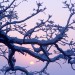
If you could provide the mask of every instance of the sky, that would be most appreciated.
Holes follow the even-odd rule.
[[[27,21],[26,22],[28,26],[26,27],[29,29],[33,27],[34,27],[35,23],[39,20],[38,19],[42,18],[43,20],[43,18],[46,19],[48,15],[48,14],[52,15],[52,19],[54,20],[56,24],[59,24],[64,26],[65,25],[67,20],[69,16],[69,11],[67,9],[61,8],[64,6],[62,2],[66,0],[37,0],[38,2],[40,2],[38,1],[43,2],[43,6],[47,6],[45,7],[47,8],[44,13],[41,13],[36,16],[32,18]],[[30,58],[28,54],[27,57],[24,56],[20,54],[16,53],[16,55],[15,55],[17,59],[17,63],[15,64],[23,66],[26,65],[24,66],[28,67],[28,69],[33,71],[34,70],[40,70],[45,65],[45,61],[44,64],[41,62],[35,62],[39,60],[34,60],[36,59],[32,57]],[[61,62],[60,63],[62,67],[62,68],[56,63],[52,63],[49,65],[47,70],[50,74],[51,75],[75,75],[75,71],[72,70],[70,64],[65,63],[64,65],[63,62],[65,61],[62,60],[57,62]],[[20,20],[26,17],[31,14],[32,14],[33,10],[32,12],[33,8],[35,8],[36,7],[36,0],[30,0],[27,2],[22,3],[18,6],[19,7],[15,9],[17,10],[19,16],[19,20]],[[17,36],[17,38],[19,34],[16,33],[12,36]],[[70,36],[74,36],[75,35],[69,34]],[[74,2],[75,2],[75,0],[71,0]],[[20,38],[22,37],[21,35]],[[17,0],[19,1],[21,0]],[[29,64],[29,68],[28,66]],[[68,1],[70,0],[67,0]]]
[[[47,8],[44,13],[41,13],[36,16],[30,19],[30,20],[26,21],[27,24],[28,24],[28,28],[33,27],[38,20],[38,19],[42,18],[42,19],[46,19],[48,14],[52,15],[52,19],[54,20],[56,24],[59,24],[65,26],[66,23],[70,13],[69,12],[67,9],[61,8],[64,7],[63,3],[62,2],[66,0],[37,0],[38,2],[40,1],[40,2],[43,2],[43,6],[46,6],[46,8]],[[57,63],[52,63],[48,66],[48,71],[51,75],[60,75],[61,74],[61,75],[74,75],[75,74],[75,71],[72,70],[70,64],[67,64],[67,63],[63,64],[64,61],[63,60],[57,62],[60,62],[61,66],[62,66],[62,68]],[[33,8],[35,8],[36,7],[36,0],[29,0],[28,2],[24,2],[24,3],[20,4],[20,6],[18,7],[18,9],[16,9],[19,13],[18,14],[20,16],[20,19],[22,19],[27,16],[30,15],[33,12],[32,10],[33,10]],[[42,62],[38,62],[36,63],[35,59],[34,58],[31,58],[31,60],[28,60],[26,59],[27,63],[26,62],[25,63],[22,61],[22,64],[20,63],[19,64],[21,64],[21,65],[24,63],[25,64],[26,63],[27,64],[29,65],[29,62],[33,61],[35,63],[31,65],[30,65],[31,67],[29,67],[30,70],[36,69],[35,70],[39,70],[41,66],[41,68],[43,67],[43,63]],[[69,36],[74,36],[75,35],[69,34]],[[72,0],[72,2],[75,2],[74,0]],[[67,0],[69,2],[70,0]],[[21,7],[19,8],[19,7]],[[71,33],[72,33],[72,32]],[[44,64],[45,64],[45,63]]]

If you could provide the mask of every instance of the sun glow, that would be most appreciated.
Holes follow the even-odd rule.
[[[32,60],[30,63],[30,65],[34,65],[35,64]]]

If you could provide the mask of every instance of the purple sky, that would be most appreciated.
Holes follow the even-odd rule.
[[[38,19],[43,18],[45,18],[46,19],[48,14],[49,14],[53,15],[52,19],[57,23],[55,24],[59,24],[64,26],[68,17],[69,13],[70,12],[66,9],[61,8],[65,5],[62,4],[62,2],[66,0],[37,0],[38,1],[44,2],[43,5],[47,7],[47,11],[46,9],[45,13],[41,13],[33,18],[25,22],[28,24],[27,28],[30,29],[30,27],[33,27],[38,20]],[[65,61],[62,60],[57,62],[61,62],[60,63],[62,67],[62,68],[56,63],[51,63],[48,67],[48,72],[52,75],[75,75],[75,71],[72,70],[70,64],[65,63],[64,65],[63,62]],[[33,71],[33,69],[38,70],[43,67],[43,63],[41,62],[37,62],[36,64],[36,60],[33,58],[29,59],[29,55],[28,57],[23,56],[20,54],[16,54],[17,62],[18,65],[22,65],[23,67],[23,64],[26,68],[28,64],[30,67],[28,69]],[[19,18],[22,19],[27,16],[31,14],[32,12],[32,10],[35,6],[36,8],[36,0],[29,0],[28,2],[25,2],[22,4],[17,8],[16,9],[18,12]],[[7,62],[2,58],[0,58],[0,62],[1,60],[0,65],[1,66],[3,62]],[[75,35],[71,35],[74,33],[70,32],[69,36],[73,37]],[[28,63],[31,62],[32,60],[34,63],[35,64],[31,65]],[[18,34],[15,32],[15,35],[16,33],[18,38],[18,35],[21,39],[22,36]],[[71,0],[74,1],[75,1],[75,0]],[[32,23],[32,26],[29,25],[31,25]],[[35,22],[34,20],[35,18]],[[19,59],[18,57],[19,55]],[[70,0],[67,0],[68,1]]]

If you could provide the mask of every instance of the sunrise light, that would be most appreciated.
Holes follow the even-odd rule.
[[[34,65],[35,64],[33,60],[32,62],[31,60],[30,65]]]

